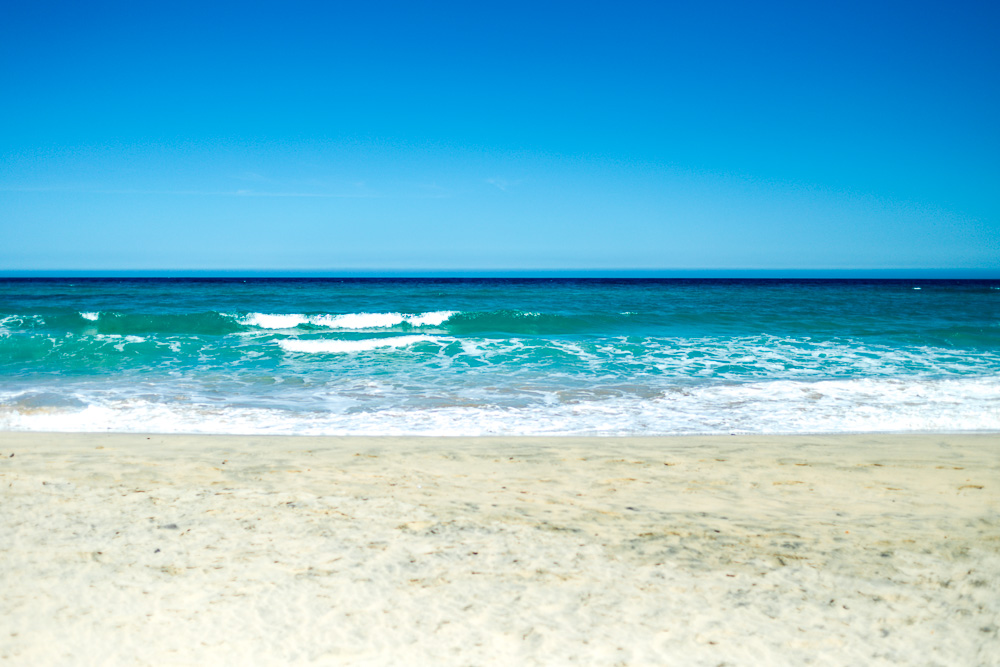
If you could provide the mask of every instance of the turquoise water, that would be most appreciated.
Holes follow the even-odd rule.
[[[797,281],[781,280],[255,279],[0,279],[0,429],[37,430],[348,434],[625,434],[1000,430],[1000,281]]]

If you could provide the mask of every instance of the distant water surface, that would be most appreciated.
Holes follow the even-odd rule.
[[[620,434],[849,432],[854,431],[1000,431],[1000,281],[895,280],[357,279],[14,279],[0,280],[0,429],[220,433],[372,434]]]

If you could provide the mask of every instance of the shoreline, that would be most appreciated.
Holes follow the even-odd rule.
[[[759,435],[601,437],[597,436],[262,436],[0,431],[0,488],[5,488],[0,533],[11,536],[0,549],[0,657],[32,665],[103,661],[113,664],[263,663],[384,664],[395,662],[461,664],[625,663],[630,664],[995,664],[1000,651],[1000,440],[994,433]]]
[[[904,439],[921,441],[928,438],[994,438],[1000,444],[1000,430],[987,429],[979,430],[873,431],[869,430],[828,432],[822,431],[766,433],[740,431],[650,434],[628,434],[622,435],[594,433],[576,434],[513,434],[441,435],[417,433],[409,434],[323,434],[199,432],[106,431],[0,429],[0,442],[8,438],[15,441],[22,436],[27,440],[68,436],[74,442],[82,438],[152,438],[175,439],[202,438],[210,440],[223,439],[239,439],[257,441],[305,440],[354,441],[440,441],[445,442],[468,441],[514,441],[529,440],[541,443],[577,440],[585,441],[608,441],[635,442],[658,441],[676,444],[682,440],[701,445],[730,441],[734,438],[752,441],[786,441],[803,444],[799,441],[846,439],[851,441],[862,439],[878,442]]]

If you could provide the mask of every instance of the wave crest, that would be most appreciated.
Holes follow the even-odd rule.
[[[457,311],[435,311],[417,314],[405,314],[396,312],[382,313],[350,313],[333,315],[329,314],[317,315],[252,313],[236,318],[240,324],[264,329],[291,329],[303,326],[343,330],[385,329],[401,326],[417,327],[426,326],[439,326],[455,315]]]
[[[429,342],[437,340],[435,336],[423,335],[414,335],[360,340],[331,340],[327,339],[313,340],[282,340],[277,343],[284,350],[289,352],[337,354],[368,351],[385,347],[396,348],[408,346],[420,342]]]

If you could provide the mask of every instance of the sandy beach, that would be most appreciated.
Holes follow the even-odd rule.
[[[0,661],[18,665],[371,664],[1000,665],[1000,435],[877,435],[624,438],[359,438],[32,433],[0,432]]]

